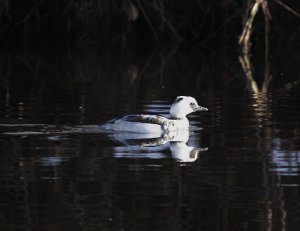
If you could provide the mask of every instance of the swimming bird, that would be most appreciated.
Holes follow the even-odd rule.
[[[175,100],[171,106],[169,116],[165,117],[161,115],[135,114],[117,118],[100,125],[100,128],[105,129],[117,131],[123,131],[141,133],[157,134],[161,135],[165,133],[176,131],[189,131],[189,122],[186,116],[191,113],[199,111],[208,111],[208,109],[204,107],[198,105],[197,101],[193,97],[187,96],[178,96]]]

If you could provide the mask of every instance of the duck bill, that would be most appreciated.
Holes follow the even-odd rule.
[[[197,111],[208,111],[208,108],[203,107],[199,106],[197,109]]]

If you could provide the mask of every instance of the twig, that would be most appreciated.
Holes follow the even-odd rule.
[[[175,28],[174,27],[165,16],[163,12],[163,8],[158,6],[157,2],[155,1],[154,0],[155,5],[155,9],[159,11],[161,18],[161,19],[163,22],[175,36],[177,41],[181,41],[182,39]]]
[[[255,0],[255,2],[252,8],[245,25],[242,33],[239,39],[239,44],[243,44],[244,52],[245,53],[249,53],[250,43],[250,39],[252,31],[253,26],[253,22],[256,15],[260,7],[262,8],[264,14],[265,20],[265,34],[267,35],[269,31],[269,21],[271,18],[271,16],[268,8],[268,4],[267,0]],[[268,46],[268,44],[266,41],[266,46]],[[264,38],[267,39],[267,36]]]
[[[147,22],[154,35],[157,40],[159,39],[157,38],[159,38],[157,33],[154,27],[147,14],[145,10],[140,1],[141,0],[137,0],[137,3],[139,7],[142,12],[143,16],[144,14],[145,19]]]
[[[288,11],[295,15],[296,16],[300,18],[300,14],[284,3],[282,1],[278,0],[273,0]]]
[[[242,33],[240,37],[239,43],[243,45],[244,50],[243,54],[239,59],[246,76],[250,84],[252,92],[256,93],[267,93],[272,76],[270,75],[269,62],[269,38],[270,22],[271,16],[268,7],[268,0],[256,0],[249,15]],[[250,54],[249,50],[250,46],[250,38],[252,30],[253,25],[253,21],[260,7],[262,8],[264,14],[265,24],[265,72],[263,86],[261,90],[259,89],[257,84],[253,77],[253,74],[251,66]]]

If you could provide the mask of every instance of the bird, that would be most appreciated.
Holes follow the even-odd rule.
[[[197,102],[194,97],[188,96],[177,96],[171,106],[169,115],[167,116],[147,114],[133,114],[120,117],[114,119],[100,125],[100,128],[107,130],[119,131],[139,133],[148,134],[156,134],[161,135],[169,132],[180,131],[189,131],[189,122],[186,116],[191,113],[199,111],[209,111],[206,107],[199,106]]]

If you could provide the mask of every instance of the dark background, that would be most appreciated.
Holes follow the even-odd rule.
[[[272,18],[269,36],[269,52],[265,51],[264,18],[261,8],[255,18],[251,40],[250,69],[246,72],[239,61],[242,55],[238,39],[254,1],[180,0],[134,0],[130,1],[102,0],[1,0],[0,5],[0,229],[7,230],[249,230],[299,230],[299,176],[300,54],[300,19],[283,8],[272,0],[268,1]],[[170,104],[177,95],[190,95],[196,98],[200,105],[210,108],[208,112],[190,115],[190,121],[204,129],[194,135],[194,144],[198,147],[208,147],[207,151],[200,153],[196,162],[185,165],[174,160],[169,149],[131,149],[111,139],[113,134],[100,133],[78,133],[78,127],[87,128],[124,114],[137,113],[168,113]],[[300,12],[300,1],[282,0],[296,11]],[[267,81],[267,89],[262,88]]]
[[[180,0],[176,1],[166,0],[157,1],[133,0],[114,0],[110,1],[102,0],[56,0],[52,1],[38,0],[19,1],[15,0],[6,0],[0,2],[0,44],[3,49],[11,49],[29,47],[34,47],[40,49],[55,48],[60,49],[87,46],[106,47],[110,45],[125,47],[146,47],[159,43],[165,46],[173,46],[181,42],[186,43],[190,46],[209,44],[213,46],[227,46],[236,43],[241,32],[250,9],[255,1],[250,0],[246,1],[218,0],[209,1],[195,0],[188,1]],[[284,44],[296,43],[299,39],[299,18],[287,11],[276,2],[272,0],[267,2],[272,18],[271,38],[275,48]],[[263,34],[264,20],[261,9],[254,22],[255,28],[253,41],[261,38]],[[300,9],[299,2],[290,0],[282,1],[295,10]]]
[[[190,94],[204,89],[212,91],[234,86],[239,91],[244,84],[241,78],[243,74],[238,58],[242,49],[237,43],[250,10],[255,1],[240,1],[220,0],[208,1],[194,0],[188,1],[180,0],[176,1],[164,0],[160,1],[130,0],[123,1],[85,0],[30,0],[26,1],[6,0],[0,2],[0,72],[0,89],[1,99],[18,101],[37,98],[50,105],[54,98],[65,98],[67,102],[77,101],[84,92],[94,92],[94,98],[118,93],[122,96],[130,93],[137,97],[159,98],[158,94],[175,91],[174,95],[167,95],[168,99],[180,94]],[[269,61],[272,78],[270,87],[281,87],[288,83],[292,84],[300,78],[297,69],[299,62],[300,19],[274,1],[267,1],[272,18],[269,39]],[[264,81],[265,65],[265,43],[264,31],[265,23],[262,9],[260,9],[254,21],[251,42],[251,60],[255,79],[260,87]],[[300,9],[299,3],[291,0],[283,2],[296,10]],[[106,92],[115,85],[115,93]],[[55,91],[55,95],[50,95]]]

